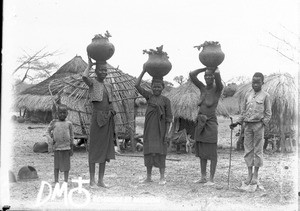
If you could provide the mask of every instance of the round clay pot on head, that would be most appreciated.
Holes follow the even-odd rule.
[[[200,50],[202,46],[202,50],[199,54],[199,59],[202,64],[207,67],[218,67],[223,61],[225,57],[225,55],[221,49],[221,45],[217,42],[212,42],[214,41],[207,42],[206,40],[206,42],[199,46],[198,47],[199,51]]]
[[[108,38],[100,35],[96,35],[92,40],[92,41],[87,47],[87,52],[89,56],[97,62],[105,61],[111,58],[113,55],[115,51],[115,48],[113,44],[109,42]]]
[[[148,59],[144,66],[145,69],[148,73],[150,75],[154,78],[161,78],[169,73],[172,67],[172,65],[170,61],[168,60],[168,56],[163,54],[150,54]]]

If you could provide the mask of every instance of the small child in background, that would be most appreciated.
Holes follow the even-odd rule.
[[[53,140],[54,162],[54,173],[55,183],[58,183],[59,171],[64,172],[64,182],[68,182],[69,173],[70,169],[70,158],[73,154],[73,140],[74,136],[72,123],[66,119],[68,112],[66,105],[60,104],[57,111],[58,115],[58,119],[55,119],[51,121],[47,131],[49,135]]]

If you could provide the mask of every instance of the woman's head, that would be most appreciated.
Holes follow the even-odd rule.
[[[210,69],[208,69],[205,71],[204,78],[207,85],[210,85],[214,83],[214,71]]]
[[[96,67],[95,72],[97,76],[97,78],[101,81],[102,81],[106,78],[107,74],[107,68],[106,63],[96,63]]]
[[[161,95],[162,92],[164,88],[164,83],[162,79],[158,79],[154,78],[155,79],[152,79],[151,87],[153,94],[157,96]]]

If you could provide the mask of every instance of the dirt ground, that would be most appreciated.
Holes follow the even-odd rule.
[[[253,193],[243,192],[238,189],[242,181],[246,179],[247,171],[243,158],[243,152],[233,151],[230,181],[230,187],[228,183],[229,149],[230,143],[230,131],[228,127],[230,120],[220,117],[219,122],[219,134],[218,165],[215,177],[216,185],[212,187],[207,187],[201,184],[194,184],[195,180],[199,179],[200,171],[199,159],[193,154],[183,154],[169,153],[167,158],[181,159],[178,161],[167,161],[166,178],[168,183],[163,186],[159,185],[159,171],[155,168],[153,172],[153,183],[147,184],[138,183],[147,174],[141,157],[134,157],[116,156],[116,160],[113,160],[106,165],[105,182],[109,187],[108,189],[101,188],[91,189],[86,183],[82,186],[89,192],[91,201],[82,209],[109,210],[297,210],[298,197],[297,168],[297,153],[283,154],[277,153],[265,154],[265,162],[260,171],[260,182],[266,190],[259,190]],[[36,202],[42,181],[52,183],[54,179],[53,170],[53,153],[34,153],[32,149],[35,142],[45,141],[44,136],[47,124],[14,123],[15,127],[12,148],[12,163],[11,170],[17,176],[19,169],[23,166],[33,166],[37,171],[39,179],[28,181],[18,181],[10,184],[11,210],[38,209],[75,209],[87,199],[83,194],[74,192],[73,200],[78,206],[72,205],[65,205],[63,197],[59,197],[37,206]],[[81,177],[85,180],[89,180],[87,154],[85,147],[81,147],[76,149],[71,160],[70,180]],[[77,187],[77,183],[70,183],[68,189],[69,191]],[[50,189],[43,190],[44,198],[48,195]],[[238,137],[233,136],[233,147]],[[142,124],[143,119],[138,119],[138,126]],[[63,174],[60,173],[61,185],[63,180]],[[28,127],[43,127],[29,130]],[[141,128],[137,128],[138,133],[143,130]],[[137,156],[143,153],[136,153]]]

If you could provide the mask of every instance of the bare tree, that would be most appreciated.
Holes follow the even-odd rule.
[[[51,77],[50,76],[53,69],[58,68],[58,64],[57,64],[53,62],[49,62],[48,59],[53,56],[58,55],[58,51],[49,52],[45,50],[45,47],[32,54],[29,53],[24,50],[24,55],[18,58],[18,63],[20,63],[20,65],[14,70],[12,74],[15,75],[16,73],[20,73],[22,70],[26,72],[22,73],[21,74],[21,79],[19,80],[19,84],[23,82],[27,79],[31,81],[31,82],[38,79]]]
[[[299,57],[300,51],[300,47],[298,43],[300,42],[300,35],[293,32],[281,25],[282,31],[283,31],[288,35],[287,37],[283,37],[271,32],[268,32],[268,35],[272,38],[273,42],[275,40],[277,44],[275,47],[274,45],[260,44],[263,46],[272,49],[285,58],[297,64],[300,64]]]
[[[273,38],[269,40],[271,40],[277,44],[275,47],[274,44],[263,44],[261,45],[269,48],[275,51],[281,56],[296,64],[300,64],[299,58],[300,54],[300,48],[299,44],[300,40],[300,35],[293,32],[286,28],[285,26],[281,25],[282,30],[281,31],[283,35],[279,35],[275,33],[269,32],[268,33],[269,37]],[[280,116],[279,120],[280,121],[276,123],[279,128],[280,144],[280,151],[283,152],[289,152],[291,151],[290,147],[294,148],[293,144],[292,143],[292,139],[294,138],[292,134],[286,135],[287,132],[285,130],[286,124],[283,117],[290,111],[286,111],[283,107],[283,109],[279,109],[279,114],[275,114]]]
[[[179,84],[180,85],[181,85],[186,82],[186,78],[185,80],[184,76],[180,75],[180,76],[173,77],[175,78],[173,80]]]

